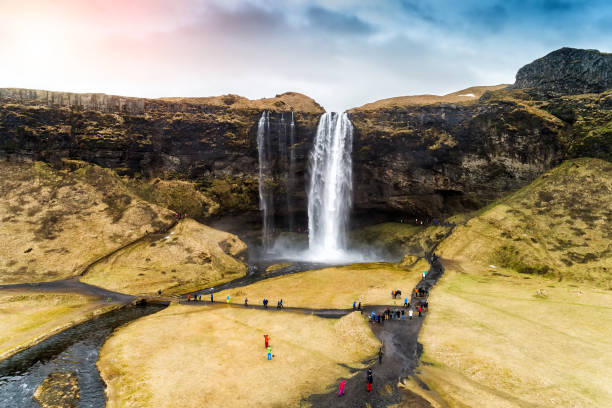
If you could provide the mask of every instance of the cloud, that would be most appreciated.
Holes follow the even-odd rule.
[[[56,2],[0,0],[0,13],[4,18],[0,33],[0,54],[6,57],[0,65],[0,85],[84,92],[91,91],[150,97],[167,96],[205,96],[232,92],[252,98],[267,97],[290,90],[308,94],[329,110],[343,110],[382,98],[411,94],[452,92],[469,86],[513,82],[515,73],[521,66],[562,46],[594,48],[609,52],[612,38],[612,5],[602,0],[540,0],[492,1],[398,0],[379,1],[363,0],[187,0],[176,2],[161,0],[86,2],[75,0],[60,0]]]
[[[366,34],[370,34],[375,31],[374,27],[370,24],[353,15],[347,13],[339,12],[318,6],[308,7],[306,14],[312,27],[319,30],[329,31],[333,33],[352,34],[357,34],[361,35]]]

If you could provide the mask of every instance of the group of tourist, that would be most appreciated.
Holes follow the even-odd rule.
[[[370,322],[375,322],[381,324],[388,320],[406,320],[406,314],[405,309],[396,309],[392,310],[387,307],[383,311],[378,313],[373,309],[371,313],[369,319]],[[408,314],[409,319],[413,319],[413,309],[409,307]],[[421,316],[422,309],[420,306],[416,309],[419,311],[419,316]]]
[[[202,301],[203,294],[200,292],[195,292],[194,294],[190,293],[186,295],[186,299],[188,302],[193,301]],[[210,293],[210,302],[214,304],[214,295],[212,291]],[[226,302],[229,303],[229,299],[230,299],[229,295],[227,296],[226,297]],[[159,294],[161,294],[161,291],[159,291]]]
[[[367,392],[371,392],[373,388],[373,370],[369,367],[366,372],[366,390]],[[344,378],[340,383],[339,385],[338,396],[344,396],[345,394],[346,381]]]
[[[191,294],[191,293],[186,296],[188,302],[191,301],[202,301],[202,293],[197,293]],[[212,297],[212,294],[211,295]]]

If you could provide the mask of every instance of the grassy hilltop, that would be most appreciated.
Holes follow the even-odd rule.
[[[591,283],[601,288],[612,289],[612,225],[610,221],[612,214],[612,163],[596,159],[578,159],[569,161],[546,173],[532,183],[481,211],[479,215],[465,225],[456,229],[455,233],[440,246],[440,251],[448,258],[461,262],[470,262],[485,265],[493,264],[528,275],[542,275],[558,280],[568,280]]]

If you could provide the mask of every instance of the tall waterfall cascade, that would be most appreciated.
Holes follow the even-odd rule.
[[[352,159],[353,127],[346,112],[340,114],[332,112],[323,114],[318,125],[310,160],[310,183],[308,193],[309,251],[313,258],[330,259],[341,257],[347,248],[347,230],[351,206],[352,186]]]
[[[258,179],[259,189],[259,208],[262,213],[262,243],[264,248],[268,248],[271,243],[274,226],[274,208],[273,197],[271,188],[273,175],[272,170],[270,130],[269,111],[264,111],[259,119],[257,131],[257,142],[259,165],[259,175]]]
[[[287,193],[286,197],[288,216],[288,226],[290,231],[295,231],[294,199],[294,195],[296,180],[295,181],[296,173],[296,146],[295,129],[294,114],[292,110],[289,127],[289,138],[288,142],[289,148],[289,167],[288,169],[286,189]]]
[[[353,128],[347,113],[324,113],[319,120],[309,158],[309,179],[306,183],[308,222],[308,248],[278,236],[276,229],[294,231],[295,198],[297,182],[296,176],[297,160],[296,148],[298,143],[293,112],[275,113],[264,111],[261,115],[257,128],[257,144],[259,159],[259,195],[262,218],[262,247],[264,256],[280,259],[321,263],[345,263],[370,261],[378,258],[361,250],[349,250],[347,234],[352,202],[352,164]]]

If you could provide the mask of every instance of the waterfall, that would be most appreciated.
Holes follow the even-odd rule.
[[[321,118],[318,125],[313,148],[310,159],[310,173],[311,177],[308,195],[309,241],[310,251],[323,257],[334,257],[346,250],[347,242],[346,236],[351,205],[352,181],[352,165],[351,156],[352,150],[353,128],[346,112],[340,114],[333,112],[324,114]]]
[[[287,203],[287,208],[289,219],[288,226],[290,231],[295,231],[294,203],[293,196],[295,189],[295,167],[296,163],[295,144],[295,131],[294,114],[292,110],[289,132],[289,168],[287,180],[287,197],[286,195]]]
[[[264,111],[259,119],[257,133],[257,142],[259,165],[259,207],[262,212],[263,223],[262,230],[262,242],[264,249],[270,248],[271,240],[271,236],[274,226],[274,210],[271,187],[272,178],[270,129],[269,120],[269,111]]]

